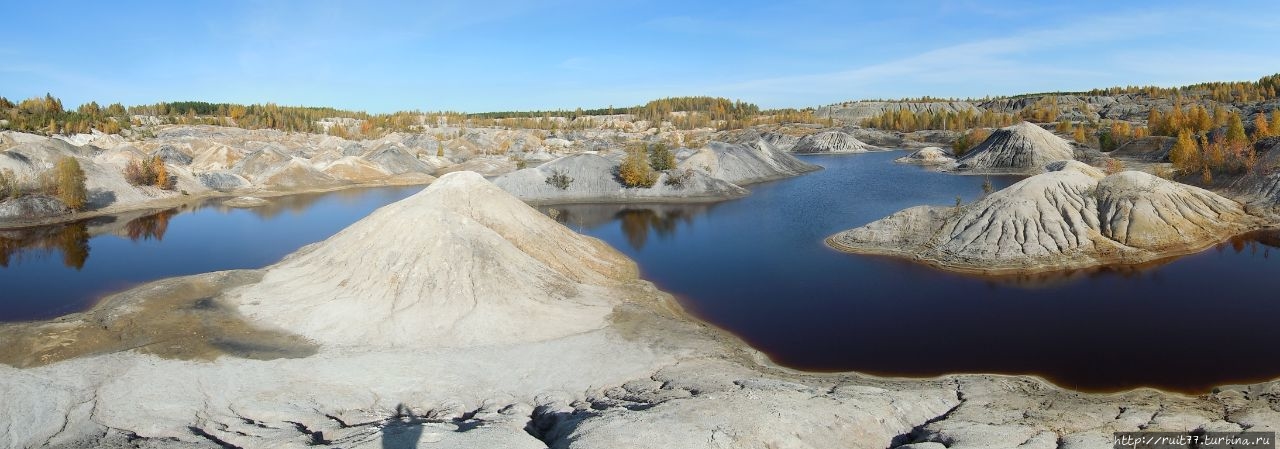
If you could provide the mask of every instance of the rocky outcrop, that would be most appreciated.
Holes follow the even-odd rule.
[[[410,154],[404,147],[399,146],[389,145],[374,151],[364,158],[369,162],[379,165],[383,171],[389,174],[399,174],[411,172],[429,174],[434,168],[430,167],[414,155]]]
[[[1230,189],[1252,206],[1271,215],[1280,217],[1280,137],[1273,137],[1260,140],[1255,145],[1255,150],[1259,156],[1252,170],[1232,182]]]
[[[907,209],[862,227],[842,232],[827,238],[828,245],[847,252],[895,255],[953,270],[992,273],[1049,271],[1109,264],[1134,264],[1199,250],[1259,225],[1259,220],[1245,213],[1241,205],[1209,191],[1161,179],[1145,173],[1128,171],[1104,177],[1095,169],[1076,162],[1056,164],[1055,171],[1033,176],[969,205],[954,207],[921,206]]]
[[[812,133],[813,129],[797,127],[773,126],[761,126],[739,130],[723,131],[716,134],[712,140],[756,147],[765,147],[769,149],[781,151],[790,151],[803,136]]]
[[[753,143],[757,145],[768,145],[775,149],[782,151],[792,151],[793,147],[802,139],[794,135],[771,132],[766,132],[760,134],[759,138]]]
[[[193,162],[193,157],[171,146],[165,145],[158,150],[151,156],[158,157],[166,163],[180,166],[189,165]]]
[[[563,228],[469,172],[446,176],[418,195],[382,209],[330,239],[301,250],[266,270],[236,270],[158,281],[107,298],[92,310],[48,322],[0,324],[0,447],[410,447],[595,448],[846,447],[1100,447],[1113,430],[1275,430],[1280,421],[1269,400],[1280,387],[1276,383],[1220,388],[1201,398],[1167,394],[1147,389],[1102,396],[1070,392],[1026,376],[959,375],[932,379],[883,379],[851,373],[809,374],[779,369],[737,340],[682,315],[675,300],[636,278],[636,266],[605,244]]]
[[[896,102],[874,101],[860,101],[858,102],[849,102],[820,107],[815,110],[814,116],[821,118],[833,118],[851,125],[859,125],[865,120],[889,112],[894,112],[905,109],[913,113],[928,111],[935,113],[952,113],[964,111],[980,115],[981,111],[973,103],[961,101],[947,102],[943,101],[935,102]]]
[[[209,171],[200,173],[196,177],[202,185],[210,189],[221,191],[233,191],[250,187],[249,181],[240,176],[233,173],[222,171]]]
[[[447,166],[436,171],[437,176],[453,172],[468,171],[479,173],[485,176],[492,177],[498,176],[515,171],[517,168],[516,163],[508,157],[498,156],[479,156],[461,163]]]
[[[938,147],[927,147],[900,158],[894,160],[898,163],[925,165],[947,165],[956,161],[949,152]]]
[[[431,175],[470,170],[492,178],[559,159],[568,151],[616,154],[620,142],[703,142],[717,132],[710,129],[688,131],[652,128],[646,123],[634,123],[626,128],[575,129],[550,136],[545,131],[524,129],[434,127],[419,133],[392,133],[374,140],[350,140],[330,135],[214,126],[148,125],[146,138],[96,134],[48,137],[6,131],[0,133],[0,169],[10,169],[18,178],[32,180],[51,169],[59,157],[79,157],[91,195],[87,214],[110,214],[147,207],[162,207],[205,196],[238,195],[270,195],[357,186],[423,184],[436,179]],[[792,134],[765,132],[749,146],[716,144],[704,154],[696,155],[697,167],[720,172],[697,174],[685,169],[671,175],[672,183],[662,182],[658,188],[619,195],[615,190],[534,192],[546,183],[529,183],[530,198],[621,201],[631,198],[664,201],[723,199],[742,195],[741,188],[731,185],[790,177],[814,168],[785,154],[795,132],[811,132],[808,127],[787,127]],[[173,190],[131,185],[123,176],[126,167],[156,157],[164,162]],[[324,119],[319,126],[356,126],[354,122]],[[579,187],[591,184],[584,172]],[[58,221],[60,216],[37,220],[41,222]],[[29,216],[22,224],[36,223]],[[601,174],[601,186],[608,177]]]
[[[235,166],[243,156],[242,154],[225,145],[213,145],[196,154],[191,163],[191,168],[198,171],[215,170],[227,170]]]
[[[792,147],[791,151],[795,153],[860,153],[872,151],[882,151],[883,149],[866,144],[850,135],[840,131],[832,130],[809,135],[802,138]]]
[[[741,197],[747,194],[746,190],[730,182],[714,178],[702,170],[678,169],[660,173],[653,187],[628,187],[620,182],[617,175],[618,161],[595,154],[578,154],[560,158],[537,167],[516,171],[493,180],[496,185],[522,200],[539,203],[605,202],[650,201],[715,201]],[[566,175],[564,187],[552,181],[555,175]]]
[[[1038,126],[1027,122],[1022,122],[1015,125],[997,130],[979,145],[969,151],[957,161],[957,170],[984,173],[1012,173],[1033,174],[1039,172],[1047,164],[1054,161],[1074,159],[1075,151],[1069,142]]]
[[[251,180],[263,186],[270,188],[292,190],[303,190],[330,187],[348,183],[347,181],[335,178],[317,169],[309,163],[299,158],[292,158],[284,162],[278,162],[257,173]]]
[[[721,142],[711,142],[701,149],[681,149],[677,154],[679,168],[704,171],[713,177],[739,185],[792,177],[821,168],[801,161],[787,152],[768,147],[752,147]]]
[[[1174,143],[1175,138],[1159,136],[1149,136],[1128,141],[1109,153],[1108,155],[1115,158],[1151,162],[1167,162],[1169,158],[1169,153]]]
[[[946,146],[955,141],[959,134],[955,131],[937,130],[922,130],[906,133],[854,126],[845,126],[839,130],[869,145],[886,149],[918,149],[933,146]]]
[[[44,195],[27,195],[14,198],[0,200],[0,219],[22,219],[43,218],[68,214],[72,211],[61,201],[56,198]]]
[[[387,178],[390,174],[384,167],[376,162],[353,156],[345,156],[326,164],[321,171],[334,178],[362,182],[369,182]]]
[[[566,156],[536,167],[517,171],[494,179],[497,185],[523,200],[540,203],[647,201],[651,202],[688,201],[715,201],[740,197],[747,194],[747,190],[737,185],[795,176],[818,168],[760,140],[756,146],[713,142],[700,149],[679,149],[676,154],[677,168],[658,173],[657,181],[650,187],[628,187],[622,184],[617,175],[621,155],[615,153],[610,156],[588,153]],[[552,175],[565,175],[567,182],[562,186],[552,182]]]

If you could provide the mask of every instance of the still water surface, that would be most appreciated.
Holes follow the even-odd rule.
[[[261,268],[308,244],[323,240],[380,207],[421,191],[422,186],[346,190],[272,198],[268,206],[245,209],[223,207],[221,198],[157,213],[100,217],[71,224],[14,230],[0,230],[0,321],[26,321],[52,318],[85,309],[102,296],[145,282],[169,277],[232,269]]]
[[[1280,306],[1274,295],[1280,285],[1280,235],[1263,233],[1239,238],[1202,253],[1143,267],[1110,268],[1032,277],[983,278],[957,275],[890,258],[838,253],[821,243],[826,236],[918,204],[948,205],[981,197],[983,178],[938,174],[922,168],[891,163],[901,152],[804,157],[827,169],[796,178],[751,186],[750,197],[711,205],[581,205],[544,207],[568,226],[604,240],[638,261],[645,277],[678,296],[693,313],[736,334],[783,365],[817,371],[853,370],[884,375],[921,376],[967,372],[1038,374],[1069,388],[1105,391],[1147,386],[1198,393],[1224,383],[1266,380],[1280,375],[1280,328],[1274,325]],[[306,244],[322,240],[381,206],[409,196],[421,187],[354,190],[279,198],[266,208],[230,209],[215,201],[152,215],[134,214],[22,231],[0,231],[0,322],[45,319],[84,309],[100,296],[149,280],[226,269],[263,267]],[[1013,178],[992,178],[996,189],[1017,181]]]
[[[1037,374],[1063,386],[1100,392],[1146,386],[1200,393],[1223,383],[1265,380],[1280,376],[1280,298],[1280,236],[1273,233],[1242,237],[1198,254],[1144,267],[1113,268],[1031,277],[982,278],[953,274],[891,258],[838,253],[822,244],[827,235],[872,221],[904,208],[921,204],[952,205],[959,194],[968,202],[982,196],[982,177],[937,174],[923,168],[891,163],[901,152],[872,154],[804,156],[804,160],[827,168],[798,178],[752,186],[748,198],[706,206],[652,206],[582,205],[554,207],[560,220],[581,232],[601,238],[639,262],[644,276],[678,297],[697,316],[737,334],[781,364],[807,370],[830,371],[852,370],[889,375],[922,376],[968,372]],[[1017,179],[992,179],[998,189]]]

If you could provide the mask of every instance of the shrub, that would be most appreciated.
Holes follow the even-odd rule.
[[[563,169],[554,169],[550,175],[545,180],[546,183],[555,187],[561,190],[567,190],[567,189],[573,181],[573,178],[567,175]]]
[[[664,171],[674,169],[676,165],[675,156],[668,148],[666,144],[662,143],[657,143],[650,148],[649,159],[650,165],[653,170]]]
[[[970,150],[986,140],[990,134],[988,130],[981,128],[975,128],[961,135],[952,145],[953,152],[956,158],[960,158]]]
[[[0,200],[14,198],[20,195],[21,189],[17,178],[11,169],[4,169],[0,171]]]
[[[78,161],[73,157],[64,157],[58,161],[55,167],[56,191],[58,198],[72,210],[82,210],[87,203],[88,193],[85,184],[85,175]]]
[[[126,166],[124,170],[124,176],[128,182],[136,186],[151,185],[167,190],[171,190],[174,186],[174,179],[168,175],[166,166],[160,157],[156,156],[148,160],[144,161],[135,161]]]
[[[1120,172],[1125,170],[1125,164],[1121,161],[1117,159],[1113,158],[1106,158],[1104,168],[1105,173],[1112,174]]]
[[[137,186],[150,185],[154,185],[157,178],[153,170],[153,166],[150,162],[134,161],[127,165],[124,170],[124,176],[129,183]]]
[[[664,181],[664,185],[673,187],[677,189],[683,189],[686,185],[693,175],[693,171],[689,169],[684,169],[682,170],[676,170],[668,171],[666,179]]]

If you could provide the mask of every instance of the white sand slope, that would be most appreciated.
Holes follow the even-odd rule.
[[[603,300],[605,287],[621,279],[635,279],[635,265],[601,241],[578,235],[502,191],[472,171],[447,174],[417,195],[380,209],[336,235],[269,268],[263,280],[228,296],[247,316],[328,345],[379,345],[425,347],[477,345],[551,339],[602,327],[613,305]]]

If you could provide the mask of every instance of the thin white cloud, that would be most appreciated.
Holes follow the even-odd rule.
[[[1252,81],[1262,76],[1280,71],[1280,55],[1263,53],[1196,49],[1162,49],[1139,52],[1129,51],[1115,53],[1108,58],[1111,66],[1119,70],[1133,73],[1145,80],[1140,84],[1175,85],[1183,85],[1206,81]],[[1177,70],[1170,69],[1177,66]]]
[[[1178,58],[1162,58],[1159,52],[1122,66],[1107,66],[1108,55],[1122,46],[1117,44],[1185,30],[1203,17],[1194,11],[1176,11],[1116,17],[1112,16],[1080,20],[1054,28],[1025,31],[1008,37],[980,40],[945,46],[907,57],[853,68],[843,71],[754,79],[708,87],[706,91],[722,95],[756,99],[761,103],[794,103],[796,99],[824,98],[833,101],[841,97],[893,96],[876,92],[902,92],[897,95],[950,94],[964,96],[975,92],[954,93],[956,85],[971,89],[981,86],[992,90],[988,94],[1015,93],[1000,87],[1068,89],[1099,86],[1072,84],[1105,81],[1120,68],[1126,70],[1143,64],[1151,71],[1168,70]],[[1256,71],[1271,59],[1264,57],[1250,65],[1243,60],[1219,57],[1213,60],[1221,64],[1218,70],[1199,69],[1206,74],[1238,73],[1240,67],[1249,67]],[[1095,64],[1084,64],[1078,56],[1055,61],[1054,52],[1091,51],[1100,53]]]

